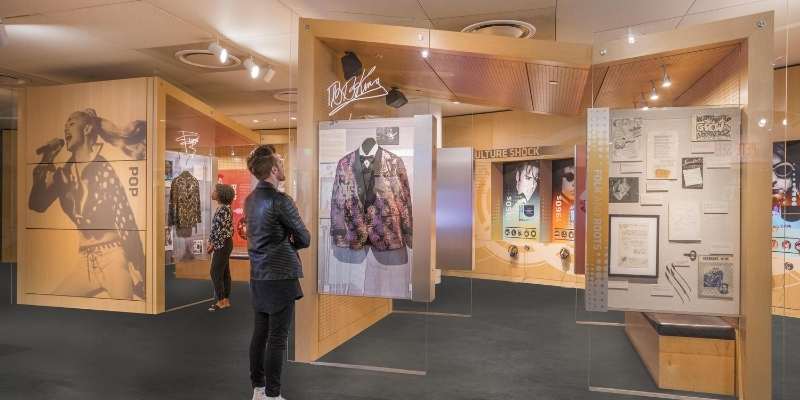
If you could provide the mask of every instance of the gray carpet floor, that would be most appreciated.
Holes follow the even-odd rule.
[[[466,400],[489,399],[632,399],[637,397],[588,392],[588,384],[635,390],[650,390],[653,384],[620,328],[588,327],[575,324],[576,290],[489,281],[446,279],[439,291],[439,301],[427,306],[398,301],[395,309],[472,315],[468,317],[395,313],[326,356],[322,361],[425,371],[425,376],[396,374],[293,363],[288,364],[284,376],[284,396],[290,400],[331,399],[381,400],[388,399],[449,399]],[[9,305],[0,299],[0,399],[250,399],[247,352],[252,316],[246,284],[234,286],[234,308],[211,315],[200,305],[153,317],[112,313]],[[775,399],[794,399],[800,386],[792,372],[800,370],[797,357],[777,357],[800,345],[800,325],[798,320],[776,319]]]

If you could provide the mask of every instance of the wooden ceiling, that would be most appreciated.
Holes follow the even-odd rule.
[[[508,108],[531,112],[550,114],[576,115],[581,112],[580,103],[589,75],[589,68],[582,68],[537,64],[521,61],[460,52],[448,52],[432,49],[427,60],[421,57],[422,47],[391,45],[340,39],[321,39],[340,56],[349,51],[355,52],[366,68],[377,66],[376,71],[385,87],[397,87],[409,94],[479,105]],[[335,62],[340,77],[341,65]]]
[[[196,148],[197,154],[212,155],[216,153],[216,149],[221,147],[230,148],[228,147],[250,146],[254,144],[229,128],[180,101],[167,95],[166,108],[166,149],[173,151],[185,151],[184,147],[177,140],[180,135],[179,131],[187,131],[196,133],[200,135]]]
[[[675,101],[701,78],[733,51],[738,51],[739,43],[721,46],[674,54],[661,55],[609,65],[595,66],[592,70],[592,79],[594,98],[594,107],[629,108],[634,107],[634,102],[641,103],[643,94],[650,107],[669,107],[674,105]],[[672,86],[668,88],[661,88],[664,64],[672,82]],[[660,99],[654,101],[649,99],[649,94],[654,83]]]

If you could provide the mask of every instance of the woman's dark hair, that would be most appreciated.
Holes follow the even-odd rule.
[[[275,166],[278,160],[275,156],[276,151],[273,145],[260,145],[253,150],[247,157],[247,168],[253,176],[259,180],[264,180],[270,176],[273,166]]]
[[[235,197],[235,193],[231,185],[223,184],[216,184],[215,189],[216,195],[217,193],[217,198],[218,202],[224,205],[230,205]]]

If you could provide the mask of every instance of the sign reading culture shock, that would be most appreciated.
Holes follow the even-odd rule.
[[[327,89],[328,101],[328,105],[331,110],[328,116],[333,116],[348,105],[360,100],[382,97],[386,96],[388,92],[382,85],[379,77],[371,78],[376,68],[374,65],[371,69],[362,71],[360,75],[355,76],[344,82],[338,81],[333,82]]]

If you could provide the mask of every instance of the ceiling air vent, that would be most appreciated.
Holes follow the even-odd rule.
[[[463,28],[461,32],[478,33],[498,36],[529,39],[534,36],[536,32],[536,28],[531,23],[515,20],[490,20],[476,23]]]
[[[289,103],[297,103],[297,89],[287,89],[276,92],[273,96],[276,100]]]
[[[220,63],[219,58],[210,51],[205,49],[188,49],[175,52],[175,57],[181,62],[199,68],[215,70],[226,70],[238,68],[242,63],[241,59],[232,54],[229,54],[226,63]]]

